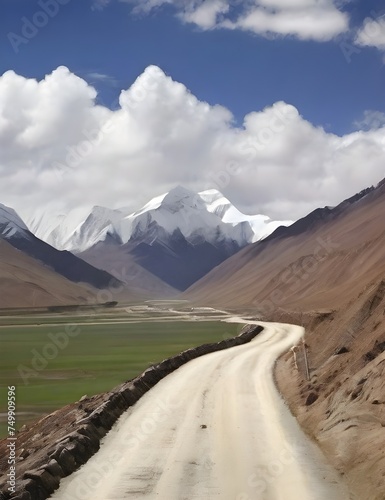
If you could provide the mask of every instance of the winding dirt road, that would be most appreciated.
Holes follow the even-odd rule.
[[[336,472],[327,464],[318,449],[303,433],[278,393],[273,380],[273,367],[278,356],[298,343],[304,333],[302,328],[290,325],[259,323],[266,329],[249,344],[204,356],[188,363],[161,381],[132,408],[124,414],[102,442],[101,449],[81,469],[62,481],[59,490],[50,498],[60,500],[126,500],[130,499],[191,500],[349,500],[349,495]]]

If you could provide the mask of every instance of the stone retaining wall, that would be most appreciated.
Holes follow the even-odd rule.
[[[74,472],[98,451],[102,439],[122,414],[162,379],[189,361],[206,354],[245,344],[249,342],[264,329],[260,326],[245,326],[239,336],[219,342],[192,348],[149,368],[138,377],[119,386],[110,392],[89,398],[83,397],[79,402],[65,407],[42,419],[31,427],[19,432],[17,438],[17,480],[16,493],[11,494],[6,483],[7,464],[3,457],[0,467],[3,477],[0,483],[0,500],[45,500],[58,488],[60,479]],[[7,441],[3,440],[0,444],[0,455],[5,458]]]

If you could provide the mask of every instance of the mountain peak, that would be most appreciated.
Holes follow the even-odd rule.
[[[138,241],[138,235],[149,241],[153,239],[156,227],[159,234],[171,236],[175,231],[180,231],[187,240],[195,241],[198,236],[210,243],[217,240],[219,230],[224,240],[235,241],[241,246],[263,238],[283,224],[287,225],[290,221],[271,221],[267,216],[259,215],[250,216],[242,213],[218,190],[211,189],[196,193],[180,185],[176,185],[173,189],[152,199],[138,211],[132,212],[130,208],[111,209],[95,205],[88,213],[83,213],[83,209],[51,221],[35,218],[30,227],[35,235],[59,249],[81,252],[110,237],[123,244]]]
[[[90,215],[92,215],[97,218],[112,218],[116,217],[121,216],[122,211],[120,210],[113,209],[106,207],[95,205],[97,206],[93,206],[89,214]]]
[[[179,197],[180,198],[188,197],[192,196],[196,196],[196,193],[195,193],[181,185],[177,185],[169,191],[166,195],[167,196]]]
[[[173,212],[175,212],[185,207],[196,209],[205,209],[205,205],[201,197],[197,194],[187,189],[182,186],[178,185],[167,193],[161,202],[161,206],[168,209]]]

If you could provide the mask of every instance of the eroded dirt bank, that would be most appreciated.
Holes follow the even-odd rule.
[[[276,377],[279,388],[302,427],[320,446],[330,461],[345,477],[357,500],[383,500],[385,495],[385,329],[383,320],[385,307],[385,281],[379,281],[364,290],[358,299],[348,302],[337,310],[310,311],[306,313],[294,312],[278,314],[280,320],[301,324],[306,328],[306,340],[310,377],[307,381],[303,349],[298,350],[294,360],[294,353],[287,353],[277,362]]]

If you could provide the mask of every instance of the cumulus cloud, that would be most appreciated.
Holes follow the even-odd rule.
[[[377,18],[365,18],[363,25],[358,32],[355,41],[357,45],[362,46],[366,46],[375,47],[381,50],[385,50],[385,15]]]
[[[238,29],[255,33],[264,36],[292,36],[302,40],[327,41],[348,30],[349,24],[349,17],[337,7],[337,2],[330,0],[239,0],[235,1],[223,0],[123,0],[136,5],[135,10],[147,13],[163,5],[171,5],[175,7],[180,18],[185,22],[194,24],[204,30],[218,28]]]
[[[15,208],[25,219],[39,209],[66,211],[73,208],[96,205],[138,208],[147,201],[179,184],[196,191],[212,188],[219,189],[242,210],[287,219],[301,217],[318,206],[334,204],[382,178],[385,159],[385,129],[381,123],[376,127],[339,137],[305,120],[294,106],[281,102],[246,115],[242,126],[236,126],[230,111],[221,105],[212,106],[199,100],[182,84],[174,81],[158,67],[149,66],[129,88],[121,92],[119,109],[112,110],[96,104],[97,95],[94,88],[62,66],[40,81],[25,78],[10,71],[0,77],[0,168],[1,184],[0,201]]]

